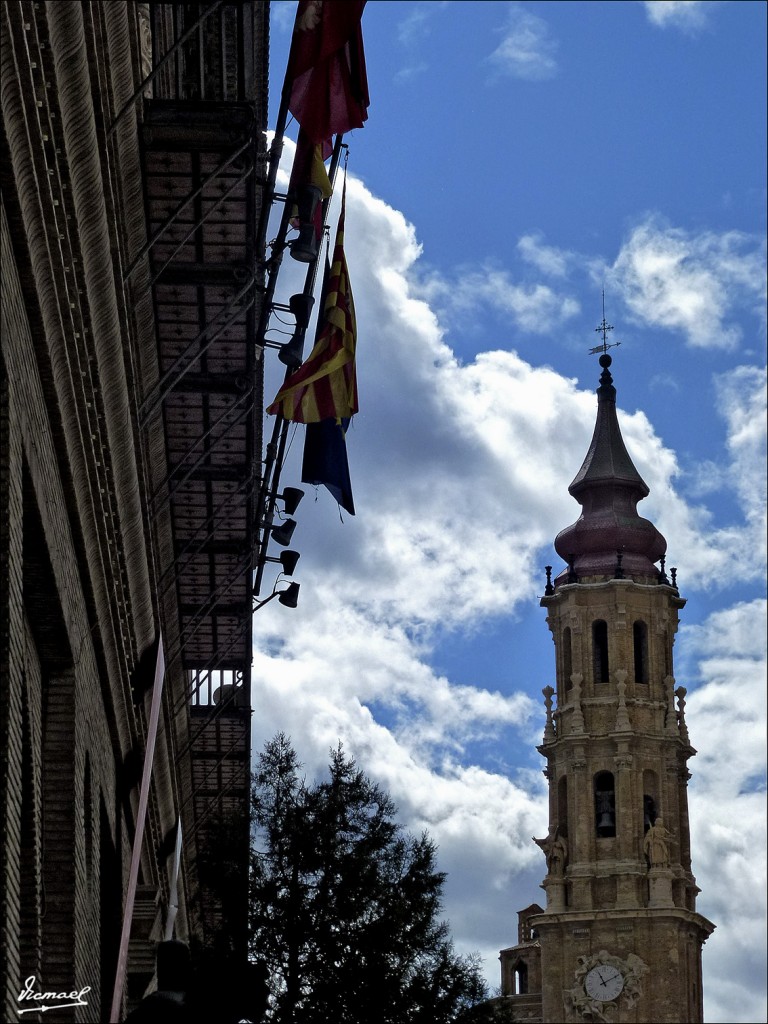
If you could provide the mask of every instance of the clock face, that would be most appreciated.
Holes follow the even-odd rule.
[[[624,978],[620,971],[614,966],[607,964],[599,964],[586,974],[585,983],[585,989],[589,996],[602,1002],[614,1000],[619,996],[624,986]]]

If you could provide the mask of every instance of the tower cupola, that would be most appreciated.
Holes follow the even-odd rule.
[[[583,506],[580,518],[557,535],[554,547],[569,567],[555,580],[555,585],[578,580],[584,582],[621,577],[641,582],[656,582],[660,572],[654,565],[666,552],[666,541],[653,523],[637,514],[637,503],[649,494],[649,489],[634,465],[626,449],[619,427],[616,410],[616,391],[610,369],[612,357],[603,351],[599,361],[603,369],[597,391],[598,407],[596,424],[588,452],[579,471],[569,487],[569,492]]]

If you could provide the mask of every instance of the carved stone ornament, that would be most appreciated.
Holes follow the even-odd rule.
[[[583,733],[585,728],[584,718],[581,703],[581,685],[583,681],[583,674],[576,672],[571,675],[572,689],[571,701],[574,708],[572,726],[572,731],[576,733]]]
[[[151,73],[153,69],[152,56],[152,34],[149,4],[145,2],[139,2],[136,7],[139,27],[139,36],[141,71],[142,80],[146,79]],[[144,98],[151,99],[153,95],[153,90],[151,82],[143,91]]]
[[[624,959],[611,955],[605,949],[595,954],[579,956],[574,974],[575,986],[563,992],[565,1021],[599,1021],[608,1022],[616,1020],[619,1002],[623,1002],[627,1009],[633,1009],[642,995],[641,981],[649,969],[646,963],[633,952]],[[595,997],[589,990],[595,991],[594,983],[590,984],[591,979],[598,978],[598,986],[601,971],[606,981],[610,981],[616,994],[609,999]]]
[[[554,726],[552,709],[553,697],[556,691],[550,686],[546,686],[542,691],[545,700],[546,714],[546,721],[543,740],[544,744],[553,743],[556,739],[556,731]]]

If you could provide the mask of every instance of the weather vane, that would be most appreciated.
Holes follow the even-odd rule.
[[[607,341],[608,332],[614,330],[613,325],[608,324],[605,317],[605,294],[603,288],[602,295],[602,305],[603,315],[601,324],[595,328],[595,332],[602,333],[603,339],[602,344],[594,347],[589,350],[589,354],[606,353],[610,348],[619,346],[622,342],[616,342],[610,345]]]

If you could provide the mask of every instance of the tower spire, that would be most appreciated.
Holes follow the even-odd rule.
[[[590,446],[580,469],[569,487],[569,491],[583,507],[579,520],[559,533],[554,548],[581,581],[613,578],[619,551],[622,555],[622,569],[625,576],[643,582],[655,581],[659,575],[654,565],[666,552],[666,541],[652,523],[637,514],[637,503],[649,494],[649,488],[636,469],[623,442],[616,411],[616,389],[609,369],[613,361],[608,352],[607,332],[613,329],[603,317],[602,325],[596,329],[603,332],[603,344],[590,351],[601,353],[599,359],[602,370],[597,391],[598,405],[596,423]],[[555,582],[555,586],[567,582],[568,572],[562,572]]]

